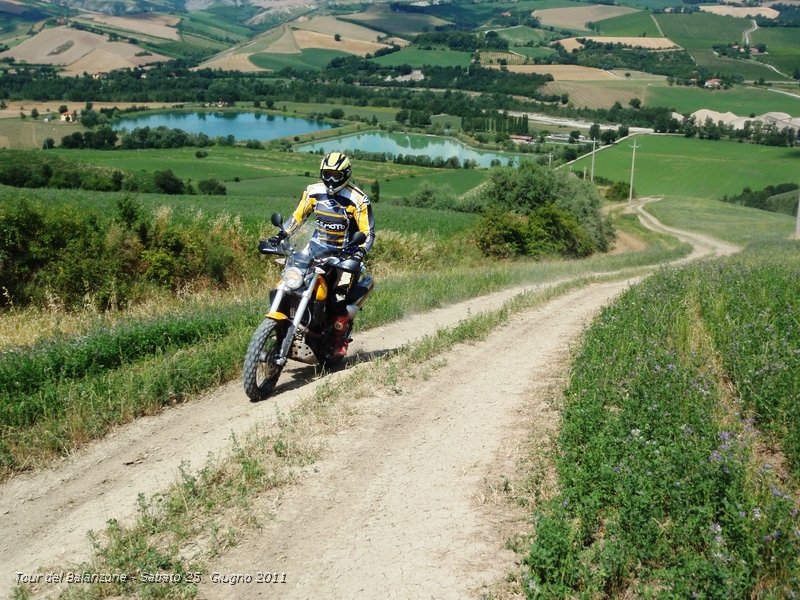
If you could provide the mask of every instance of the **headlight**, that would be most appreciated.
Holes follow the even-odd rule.
[[[283,284],[290,290],[295,290],[302,286],[304,282],[304,276],[302,271],[296,267],[290,267],[283,272],[282,279]]]

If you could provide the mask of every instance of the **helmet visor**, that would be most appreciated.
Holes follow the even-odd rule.
[[[322,170],[322,180],[324,184],[328,187],[335,188],[341,185],[345,182],[346,178],[346,173],[340,171],[330,170]]]

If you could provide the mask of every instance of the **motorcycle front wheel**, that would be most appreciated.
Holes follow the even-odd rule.
[[[245,358],[243,370],[243,376],[244,390],[251,401],[260,401],[269,396],[272,392],[282,371],[282,366],[274,363],[286,333],[286,326],[271,319],[265,319],[257,328],[248,347]]]

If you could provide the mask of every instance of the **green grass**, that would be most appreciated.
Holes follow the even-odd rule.
[[[509,41],[511,46],[523,46],[529,42],[539,43],[551,40],[558,35],[546,30],[523,26],[517,26],[515,27],[496,29],[494,30],[503,38]]]
[[[702,49],[709,49],[715,44],[742,43],[742,33],[752,27],[750,20],[746,19],[701,12],[689,14],[659,14],[655,16],[665,35],[681,46],[690,51]]]
[[[732,112],[740,116],[761,115],[767,112],[785,112],[791,114],[800,114],[800,97],[794,97],[769,91],[769,89],[737,86],[727,90],[707,90],[695,87],[671,86],[665,84],[648,86],[646,104],[650,106],[661,106],[671,108],[681,113],[691,113],[703,108],[723,112]]]
[[[654,38],[660,38],[661,35],[651,15],[648,11],[641,11],[608,19],[597,22],[599,29],[599,34],[605,36],[638,36]]]
[[[187,26],[195,27],[202,26],[198,31],[208,31],[216,36],[224,35],[237,38],[241,40],[247,39],[253,35],[252,30],[242,26],[221,19],[220,11],[215,10],[215,12],[197,11],[190,12],[181,22],[181,29]]]
[[[349,119],[354,117],[371,120],[374,116],[380,122],[394,122],[398,109],[394,108],[386,107],[356,106],[348,104],[344,104],[334,101],[325,104],[319,103],[306,103],[287,101],[277,101],[274,106],[278,110],[284,110],[288,113],[307,114],[313,113],[320,114],[329,114],[332,109],[341,108],[345,114],[345,119]]]
[[[634,139],[637,145],[634,184],[636,196],[677,196],[715,199],[740,193],[743,188],[761,189],[771,184],[797,181],[800,163],[800,149],[772,147],[721,141],[690,139],[678,136],[647,135],[635,137],[598,152],[595,159],[595,174],[616,181],[629,182]],[[576,172],[591,166],[590,156],[578,160],[572,168]]]
[[[421,67],[426,65],[447,67],[456,66],[466,67],[470,63],[471,57],[471,53],[467,52],[459,52],[445,49],[439,50],[426,50],[410,47],[397,52],[372,59],[374,61],[383,66],[396,66],[406,64],[416,67]]]
[[[760,28],[751,34],[751,44],[763,43],[767,45],[767,54],[759,55],[757,60],[770,64],[788,76],[792,76],[795,70],[800,68],[800,43],[798,43],[798,32],[796,28]]]
[[[787,239],[794,230],[794,221],[791,216],[748,208],[707,199],[670,197],[669,199],[648,205],[647,210],[663,222],[684,230],[709,233],[715,237],[743,246],[766,241],[778,241]]]
[[[254,54],[250,57],[250,61],[258,67],[277,71],[287,67],[302,69],[321,70],[332,60],[336,58],[348,56],[349,54],[343,51],[314,48],[303,49],[300,53],[290,54],[268,53],[258,53]]]
[[[441,25],[446,25],[447,21],[422,13],[391,12],[387,5],[374,5],[360,13],[344,15],[338,15],[339,19],[352,22],[397,36],[413,36]]]
[[[509,49],[513,52],[532,58],[545,58],[555,53],[555,49],[548,47],[530,47],[514,46]]]
[[[789,411],[777,420],[792,419],[792,398],[797,398],[800,329],[794,316],[800,308],[797,244],[785,244],[770,251],[700,264],[680,270],[664,270],[625,293],[619,301],[605,309],[586,334],[586,341],[576,356],[567,390],[557,451],[558,493],[534,512],[535,538],[526,553],[523,587],[527,597],[784,597],[798,582],[799,521],[792,494],[796,482],[782,481],[783,473],[775,473],[772,453],[762,453],[752,424],[784,407]],[[748,399],[750,387],[772,389],[760,401]],[[741,354],[746,366],[740,370],[736,361]],[[726,384],[729,374],[735,387]]]
[[[742,61],[716,56],[711,49],[713,45],[720,44],[741,43],[743,32],[751,28],[751,20],[700,12],[689,14],[660,14],[655,16],[665,35],[681,46],[688,50],[697,63],[710,69],[714,72],[741,74],[748,80],[756,80],[762,77],[766,79],[783,79],[773,71],[753,61]]]

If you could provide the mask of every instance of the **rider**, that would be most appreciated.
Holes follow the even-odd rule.
[[[324,156],[320,165],[320,183],[311,184],[305,189],[298,205],[284,229],[290,236],[314,211],[316,220],[316,228],[310,243],[335,251],[342,249],[355,232],[360,231],[366,235],[366,240],[355,251],[352,257],[362,262],[374,243],[375,235],[372,209],[368,196],[351,182],[352,168],[349,158],[341,152],[335,151]],[[371,289],[371,281],[369,289],[356,290],[354,285],[350,287],[350,294],[342,306],[338,306],[334,324],[334,356],[346,356],[352,321],[362,301],[352,297],[352,294],[366,295]]]

